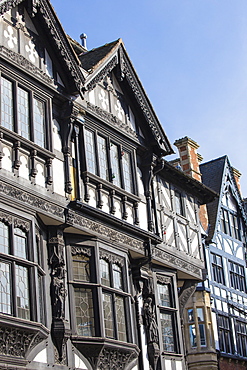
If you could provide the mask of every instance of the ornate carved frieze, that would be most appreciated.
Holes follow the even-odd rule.
[[[72,211],[73,210],[68,210],[66,217],[66,223],[72,225],[77,225],[96,233],[102,236],[106,237],[113,242],[115,242],[127,245],[131,248],[136,249],[140,251],[144,251],[143,243],[142,241],[135,239],[115,230],[111,228],[89,219]]]
[[[168,253],[166,251],[155,248],[154,251],[154,256],[158,258],[163,261],[167,262],[175,267],[180,270],[182,270],[188,273],[192,273],[192,274],[197,276],[200,280],[202,272],[203,271],[199,268],[195,266],[194,266],[190,263],[183,260],[182,259]]]
[[[29,351],[47,337],[39,332],[34,332],[19,328],[6,327],[1,325],[0,328],[0,354],[2,355],[18,357],[25,358],[27,352]]]
[[[134,137],[137,138],[137,135],[135,131],[129,126],[124,122],[120,120],[115,116],[113,114],[106,111],[97,106],[94,105],[89,102],[87,102],[87,108],[95,114],[98,115],[99,118],[105,120],[109,125],[109,123],[113,124],[116,128],[120,129]]]
[[[156,139],[159,144],[163,144],[168,152],[172,152],[169,144],[167,144],[167,139],[164,135],[159,127],[159,123],[156,118],[153,114],[148,101],[141,89],[140,84],[137,79],[133,72],[133,70],[124,54],[123,50],[120,47],[120,59],[121,75],[121,79],[126,78],[128,82],[131,87],[134,94],[143,113],[146,118],[153,133]]]
[[[16,187],[9,184],[7,184],[2,181],[0,181],[0,194],[3,194],[14,198],[15,199],[25,203],[31,206],[56,216],[63,218],[64,214],[64,208],[56,205],[48,201],[44,201],[44,200],[36,196],[30,194]]]
[[[172,283],[171,277],[161,275],[157,275],[157,281],[162,284],[171,284],[171,281]]]
[[[121,257],[111,253],[105,250],[101,249],[100,248],[99,255],[101,259],[105,259],[106,261],[111,262],[117,264],[122,267],[124,266],[124,258]]]
[[[117,349],[104,348],[99,358],[98,365],[97,369],[102,370],[124,370],[133,360],[137,358],[137,353],[135,352],[128,352],[123,350]]]
[[[28,232],[30,229],[30,224],[29,222],[24,220],[20,218],[17,218],[11,215],[7,214],[5,213],[7,212],[0,211],[0,220],[5,223],[9,225],[12,224],[14,225],[14,227],[22,229],[24,231]]]
[[[82,254],[87,256],[90,257],[92,253],[91,248],[89,248],[81,246],[73,246],[72,245],[71,250],[72,255],[75,255]]]
[[[92,79],[86,87],[86,89],[90,91],[91,90],[110,73],[116,65],[117,65],[118,61],[117,55],[115,55],[101,71]]]
[[[26,59],[26,58],[19,54],[11,50],[10,50],[3,46],[0,46],[0,56],[6,59],[12,64],[13,64],[17,67],[22,68],[28,73],[32,74],[35,78],[37,78],[46,84],[50,84],[50,85],[54,86],[52,78],[51,78],[44,72]]]
[[[12,8],[13,8],[22,2],[24,0],[6,0],[1,2],[3,3],[1,4],[0,5],[0,12],[1,16],[3,14]]]

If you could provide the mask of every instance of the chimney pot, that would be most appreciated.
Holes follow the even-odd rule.
[[[83,48],[87,49],[86,43],[87,35],[84,33],[83,32],[80,36],[81,40],[81,45],[82,43]]]

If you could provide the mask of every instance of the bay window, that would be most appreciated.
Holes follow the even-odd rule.
[[[30,245],[29,231],[18,226],[15,226],[16,221],[13,217],[13,223],[6,223],[0,220],[0,313],[16,317],[27,320],[36,320],[37,313],[34,308],[34,303],[35,295],[33,290],[35,274],[33,270],[37,269],[37,265],[32,260]],[[42,276],[42,269],[38,268],[38,272],[39,276]]]
[[[73,318],[75,325],[75,330],[77,335],[85,337],[102,337],[119,340],[125,342],[129,340],[127,333],[127,320],[129,301],[129,295],[126,291],[126,287],[125,278],[123,273],[124,263],[124,259],[100,250],[100,258],[95,260],[95,250],[88,247],[77,247],[71,246],[73,278],[73,296],[75,317]],[[98,269],[100,276],[95,276]],[[102,316],[102,322],[98,319]]]

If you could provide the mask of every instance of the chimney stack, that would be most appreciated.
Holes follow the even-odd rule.
[[[180,162],[181,167],[184,173],[201,182],[201,175],[199,166],[203,159],[201,155],[196,152],[199,146],[195,141],[191,139],[186,136],[186,137],[176,140],[174,144],[179,150]],[[205,204],[200,206],[200,215],[199,213],[201,223],[205,231],[208,229],[208,219],[207,208]]]
[[[241,191],[240,180],[241,174],[238,170],[233,167],[231,167],[233,173],[238,189],[241,195]]]
[[[199,167],[199,163],[201,162],[203,158],[198,154],[196,150],[199,148],[199,145],[193,140],[187,137],[184,137],[184,138],[176,140],[174,144],[178,149],[179,150],[180,160],[180,164],[184,173],[194,178],[199,181],[201,181],[201,175]]]

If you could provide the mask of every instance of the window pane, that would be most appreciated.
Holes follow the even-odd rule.
[[[26,233],[24,232],[20,229],[19,228],[15,228],[14,231],[14,255],[23,258],[27,258],[26,247]]]
[[[180,193],[177,191],[175,191],[175,204],[176,212],[177,214],[184,215],[183,208],[182,197],[181,193]]]
[[[110,148],[110,152],[112,171],[112,178],[113,184],[118,185],[116,186],[121,187],[120,173],[119,164],[118,148],[117,145],[111,143]]]
[[[192,309],[188,309],[188,322],[194,322],[194,310]]]
[[[168,285],[158,284],[157,285],[158,289],[159,305],[169,307],[171,307],[170,297],[169,293],[169,289]]]
[[[17,317],[25,319],[30,319],[30,307],[29,296],[28,275],[28,269],[22,266],[16,265],[16,284],[17,306]]]
[[[82,255],[76,255],[74,256],[73,257],[73,276],[75,280],[86,281],[90,282],[90,259],[88,256]]]
[[[74,291],[75,297],[76,320],[77,334],[83,336],[94,336],[94,324],[93,305],[92,292],[89,290],[77,288],[76,287]]]
[[[191,347],[195,347],[197,346],[196,337],[196,333],[195,324],[191,325],[189,325],[189,331],[190,341]]]
[[[97,139],[98,151],[99,163],[100,177],[101,177],[106,180],[109,180],[108,170],[107,157],[107,148],[106,139],[100,136],[99,135]]]
[[[12,83],[6,79],[2,77],[1,78],[1,125],[6,128],[10,130],[13,130],[13,100],[12,87]]]
[[[204,315],[203,308],[197,308],[197,313],[198,321],[204,321]]]
[[[122,159],[123,172],[124,182],[124,187],[126,191],[131,192],[133,191],[132,182],[132,175],[130,157],[130,153],[126,152],[123,152]]]
[[[22,88],[18,88],[17,92],[18,112],[18,133],[22,136],[27,139],[30,139],[29,126],[29,108],[28,93],[24,90]]]
[[[10,278],[11,280],[10,271],[10,264],[6,263],[0,261],[0,310],[2,313],[11,314],[11,283]]]
[[[108,286],[110,286],[110,278],[109,267],[109,263],[106,261],[102,259],[100,259],[100,272],[101,284]]]
[[[164,351],[173,352],[175,352],[174,336],[172,319],[172,315],[167,313],[161,313],[160,316],[161,323],[162,335],[163,345]]]
[[[206,346],[206,342],[205,329],[205,325],[203,324],[199,324],[200,340],[201,347],[202,346]]]
[[[125,341],[127,341],[126,331],[125,314],[124,302],[124,298],[119,296],[116,296],[116,301],[115,306],[116,312],[117,326],[118,336],[118,340]]]
[[[8,226],[1,222],[0,223],[0,252],[3,253],[8,254],[10,252],[9,249],[9,231]]]
[[[114,320],[113,315],[112,301],[112,297],[110,294],[104,293],[102,294],[103,300],[103,304],[104,318],[105,332],[105,336],[110,338],[114,338],[114,328],[113,324]]]
[[[45,112],[44,107],[44,103],[34,98],[33,103],[33,107],[34,111],[33,122],[34,128],[33,126],[34,134],[34,142],[38,145],[42,147],[44,147],[45,143],[44,126]]]
[[[90,131],[85,129],[85,151],[86,155],[87,171],[92,172],[90,173],[96,174],[96,165],[95,150],[93,133]]]
[[[112,265],[113,273],[113,284],[114,288],[122,290],[123,289],[122,286],[122,274],[121,267],[116,264],[114,264]]]

